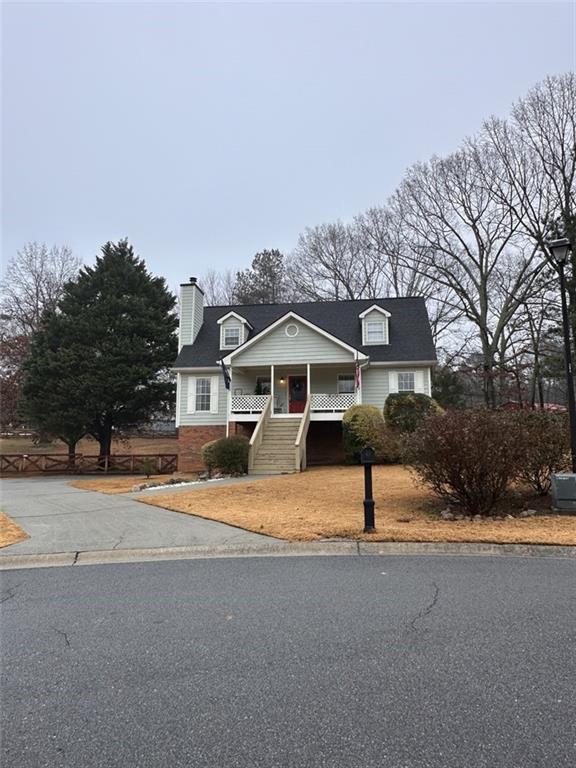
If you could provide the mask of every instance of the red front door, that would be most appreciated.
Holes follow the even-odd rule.
[[[289,405],[289,413],[303,413],[307,399],[307,376],[288,376],[288,383]]]

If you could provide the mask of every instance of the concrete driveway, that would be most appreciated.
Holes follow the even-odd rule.
[[[193,546],[251,545],[270,542],[270,538],[218,523],[146,505],[122,495],[109,495],[73,488],[67,484],[74,478],[52,477],[3,479],[0,508],[31,536],[25,541],[0,549],[0,557],[18,554],[44,554],[66,552]]]

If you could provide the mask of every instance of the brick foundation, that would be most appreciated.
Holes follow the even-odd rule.
[[[226,435],[226,425],[199,425],[197,426],[180,426],[178,432],[178,439],[179,459],[178,468],[180,472],[192,472],[201,470],[205,468],[202,461],[200,452],[201,446],[212,440],[217,439]]]

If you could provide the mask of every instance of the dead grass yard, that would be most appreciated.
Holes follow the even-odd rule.
[[[519,543],[576,545],[576,517],[545,514],[550,501],[528,497],[528,506],[542,510],[537,516],[510,520],[444,521],[438,518],[438,512],[444,505],[425,489],[418,486],[408,469],[396,466],[376,466],[374,470],[374,495],[376,503],[376,534],[363,534],[363,470],[358,467],[316,468],[301,474],[289,475],[220,487],[198,488],[194,490],[139,499],[145,503],[234,525],[252,531],[292,541],[305,541],[336,537],[375,541]]]
[[[0,548],[6,547],[29,538],[28,534],[24,531],[8,516],[0,511]]]
[[[152,475],[149,479],[142,475],[104,475],[89,479],[83,479],[71,481],[69,485],[78,489],[99,492],[106,494],[120,494],[130,492],[134,485],[149,482],[156,482],[160,484],[174,477],[172,474],[158,475]],[[184,474],[177,477],[183,481],[197,479],[197,474]]]
[[[162,453],[171,454],[178,453],[178,441],[176,437],[164,437],[160,436],[155,438],[132,438],[124,440],[114,440],[112,446],[112,453],[119,454],[155,454]],[[28,438],[0,438],[0,453],[5,454],[65,454],[68,450],[67,446],[59,440],[54,440],[51,444],[36,445]],[[89,455],[97,455],[99,451],[98,443],[94,439],[86,438],[78,442],[77,452]]]

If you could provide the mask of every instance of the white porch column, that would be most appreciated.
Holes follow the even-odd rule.
[[[270,365],[271,377],[271,391],[272,405],[271,414],[273,415],[275,411],[275,399],[274,401],[275,393],[275,374],[274,365]]]
[[[307,363],[307,403],[310,399],[311,393],[311,389],[310,372],[311,368],[310,363]]]
[[[232,394],[232,385],[233,387],[232,378],[232,366],[231,364],[228,370],[230,379],[229,389],[227,395],[227,409],[226,432],[226,437],[229,437],[229,429],[231,416]]]

